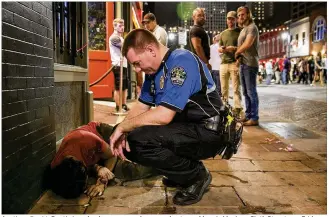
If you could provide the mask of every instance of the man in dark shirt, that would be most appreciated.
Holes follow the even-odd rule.
[[[200,8],[196,8],[193,12],[193,16],[192,17],[194,22],[194,26],[191,28],[190,33],[189,39],[191,48],[193,53],[195,53],[207,66],[209,70],[212,70],[211,66],[209,62],[210,56],[210,40],[208,35],[204,29],[203,26],[205,23],[206,19],[204,9]]]
[[[315,65],[313,56],[311,55],[308,60],[307,63],[307,72],[309,77],[309,81],[311,85],[312,85],[312,84],[314,77],[314,73]]]
[[[283,59],[284,57],[283,65],[282,78],[283,84],[287,84],[288,83],[287,80],[288,73],[290,69],[290,62],[288,58],[287,58],[285,54],[284,56]]]

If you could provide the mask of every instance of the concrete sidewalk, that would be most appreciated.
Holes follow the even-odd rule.
[[[271,127],[265,124],[273,122],[273,118],[260,114],[260,119],[264,125],[257,127],[245,127],[243,137],[243,143],[240,148],[238,154],[233,157],[229,161],[223,160],[218,156],[214,159],[209,159],[204,161],[205,166],[211,171],[213,178],[210,188],[199,203],[188,206],[177,206],[171,202],[176,189],[164,187],[161,181],[161,177],[157,177],[130,182],[120,182],[108,187],[102,196],[95,198],[89,198],[84,195],[74,200],[67,200],[59,197],[50,191],[46,192],[28,214],[327,214],[327,158],[326,137],[319,135],[310,139],[285,137],[279,137],[280,133],[271,132]],[[95,121],[100,121],[110,124],[117,124],[122,118],[111,114],[115,107],[109,103],[94,102],[94,113]]]

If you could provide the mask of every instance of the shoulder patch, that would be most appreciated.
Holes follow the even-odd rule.
[[[187,75],[186,72],[183,67],[177,66],[178,67],[174,67],[171,71],[170,73],[171,79],[171,81],[174,85],[178,85],[182,86],[185,80]]]

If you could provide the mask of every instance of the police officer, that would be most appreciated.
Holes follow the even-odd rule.
[[[177,186],[181,187],[174,197],[173,202],[178,205],[187,205],[199,202],[211,182],[212,176],[200,160],[215,156],[222,146],[221,137],[217,130],[219,114],[222,102],[207,66],[194,54],[184,49],[170,50],[158,42],[151,32],[143,29],[137,29],[130,32],[125,39],[122,49],[122,53],[133,66],[137,73],[145,72],[145,79],[140,97],[123,122],[118,125],[110,138],[110,146],[116,156],[125,157],[135,162],[155,168],[160,174],[165,176],[162,181],[164,185],[172,187]],[[151,106],[156,106],[152,110]]]

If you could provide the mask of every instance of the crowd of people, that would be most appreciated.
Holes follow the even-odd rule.
[[[51,180],[50,186],[54,192],[67,198],[77,197],[84,192],[92,197],[102,193],[110,180],[116,176],[126,180],[138,179],[154,175],[163,175],[162,181],[165,186],[179,188],[172,201],[177,205],[187,205],[196,203],[201,200],[212,180],[211,174],[201,161],[219,154],[224,156],[232,143],[239,141],[233,135],[227,136],[225,129],[236,118],[246,126],[255,126],[259,125],[257,81],[266,76],[266,83],[270,84],[273,78],[278,83],[286,84],[291,81],[315,84],[318,76],[322,85],[326,71],[326,56],[295,61],[285,58],[260,64],[258,55],[259,33],[248,7],[242,6],[236,11],[230,11],[227,15],[227,29],[214,37],[210,47],[211,40],[203,27],[206,22],[205,10],[197,7],[193,12],[192,17],[194,24],[190,31],[189,40],[191,50],[167,48],[167,32],[158,25],[154,14],[148,12],[144,17],[143,22],[144,28],[136,29],[127,34],[124,40],[122,36],[124,24],[123,19],[114,19],[114,32],[109,41],[112,61],[112,65],[116,66],[114,73],[117,92],[119,84],[119,67],[122,60],[124,69],[130,63],[136,73],[145,73],[145,78],[137,101],[131,109],[126,106],[126,94],[122,100],[125,110],[129,112],[123,121],[114,127],[101,123],[92,122],[68,133],[65,137],[49,169]],[[229,99],[229,83],[231,79],[234,95],[233,118],[224,112]],[[87,169],[91,169],[97,180],[96,184],[87,189]],[[127,76],[123,76],[123,91],[125,95]],[[119,95],[116,91],[115,100],[118,108]],[[242,94],[245,101],[245,110],[242,106]]]
[[[271,82],[278,84],[290,84],[294,83],[301,84],[309,84],[312,86],[316,86],[319,81],[321,87],[323,87],[327,80],[327,57],[326,53],[319,52],[314,57],[313,55],[304,57],[292,58],[287,58],[284,54],[283,58],[278,58],[274,60],[270,59],[267,61],[259,62],[258,83],[261,83],[266,77],[266,84],[270,86]]]

